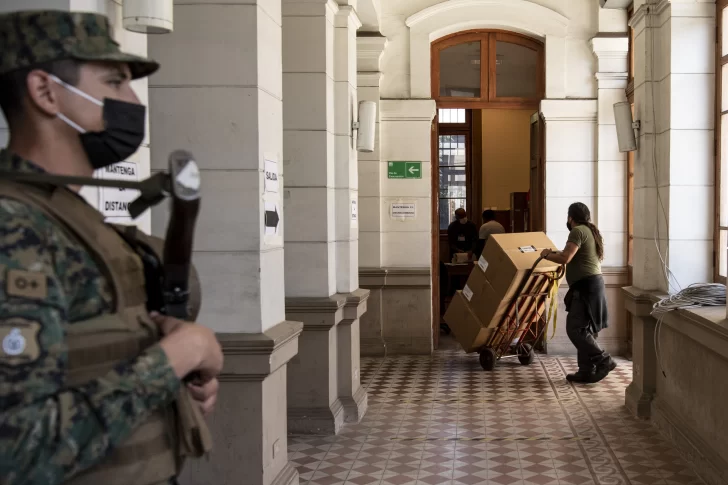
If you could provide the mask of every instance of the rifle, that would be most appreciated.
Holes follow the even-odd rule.
[[[171,215],[167,230],[160,262],[154,249],[135,237],[135,225],[120,233],[133,247],[141,248],[141,257],[144,264],[147,292],[147,311],[154,311],[184,320],[190,320],[189,301],[189,280],[195,224],[200,204],[200,182],[199,169],[191,153],[177,149],[168,156],[168,172],[159,172],[142,181],[105,180],[88,177],[64,176],[44,173],[0,172],[0,177],[24,183],[58,186],[91,186],[138,190],[141,194],[128,207],[131,217],[136,218],[148,209],[158,204],[167,197],[172,197]]]

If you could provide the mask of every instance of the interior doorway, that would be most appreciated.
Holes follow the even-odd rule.
[[[457,33],[432,43],[432,96],[438,104],[432,131],[432,235],[433,343],[437,349],[445,311],[454,291],[463,285],[473,267],[473,262],[453,264],[447,228],[453,223],[455,210],[461,208],[467,210],[469,222],[480,228],[484,209],[491,209],[507,233],[544,230],[544,124],[538,113],[539,104],[545,93],[544,45],[540,41],[518,34],[494,30],[480,30]]]

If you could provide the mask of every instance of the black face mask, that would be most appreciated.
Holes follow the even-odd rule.
[[[106,98],[102,102],[73,86],[66,83],[55,76],[50,76],[53,80],[72,92],[101,107],[105,129],[97,132],[89,132],[62,114],[58,114],[59,118],[78,131],[81,142],[91,165],[96,170],[125,160],[137,151],[145,136],[145,118],[146,108],[142,105]]]
[[[94,169],[99,169],[125,160],[137,151],[145,136],[145,106],[106,98],[103,107],[103,116],[105,127],[104,131],[94,132],[88,132],[80,134],[81,142],[91,164]]]

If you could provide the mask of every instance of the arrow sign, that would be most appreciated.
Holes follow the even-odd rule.
[[[277,210],[277,206],[274,211],[265,211],[265,226],[272,228],[277,228],[280,219]]]
[[[388,179],[421,179],[422,177],[421,162],[390,161],[388,163]]]

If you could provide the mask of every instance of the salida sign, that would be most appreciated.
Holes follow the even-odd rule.
[[[107,188],[99,188],[99,209],[105,217],[130,217],[127,206],[139,196],[139,191],[129,189]],[[119,162],[121,163],[106,167],[100,172],[99,177],[104,179],[134,181],[138,181],[138,167],[136,163],[132,162]]]

